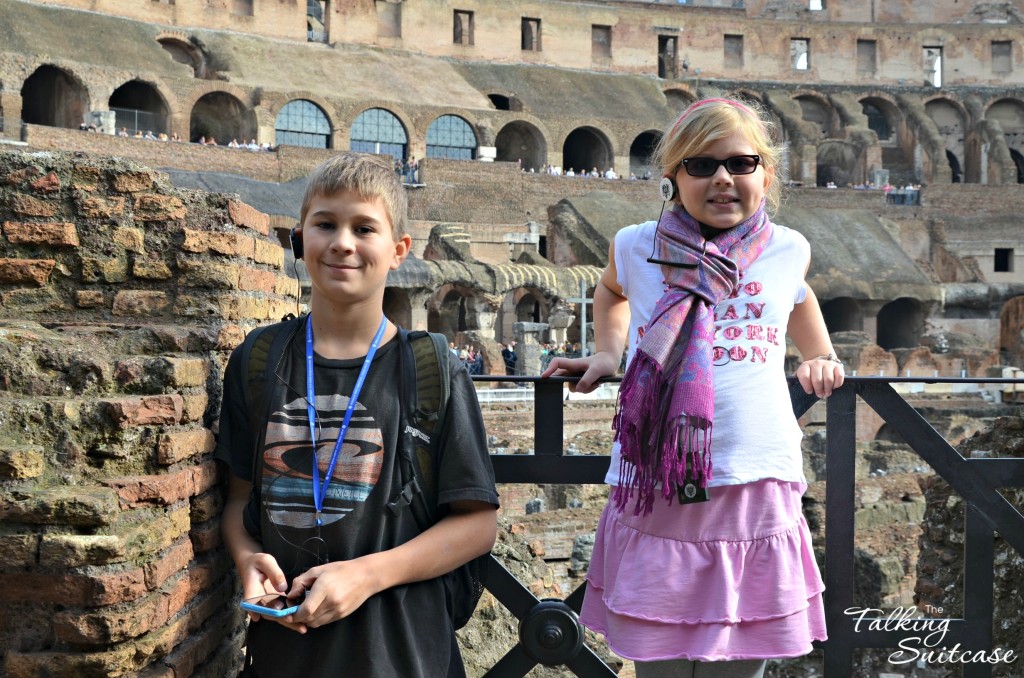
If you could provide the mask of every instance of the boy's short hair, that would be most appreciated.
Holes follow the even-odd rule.
[[[696,156],[717,140],[739,133],[743,135],[761,158],[761,163],[765,171],[775,173],[765,193],[768,211],[773,212],[778,209],[781,196],[781,178],[780,174],[781,146],[773,137],[775,126],[769,117],[757,104],[721,98],[699,100],[682,112],[671,128],[658,143],[652,159],[652,164],[661,167],[663,175],[674,176],[683,158]]]
[[[327,196],[350,189],[365,200],[380,199],[392,224],[393,236],[396,240],[406,234],[408,205],[406,192],[389,161],[378,155],[349,152],[343,152],[323,162],[310,174],[300,210],[300,225],[304,224],[312,198],[319,196]]]

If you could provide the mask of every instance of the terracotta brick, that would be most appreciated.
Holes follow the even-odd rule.
[[[17,309],[19,314],[28,315],[51,313],[62,313],[72,309],[63,297],[59,295],[52,287],[32,289],[17,289],[0,294],[0,305],[10,309]]]
[[[0,588],[0,601],[12,602],[55,603],[68,606],[78,606],[95,607],[115,604],[137,599],[146,593],[145,574],[141,567],[128,570],[95,575],[69,574],[57,575],[34,573],[9,572],[4,574],[4,586]]]
[[[221,289],[237,289],[239,282],[239,267],[235,264],[199,259],[193,259],[183,256],[178,256],[177,266],[181,274],[179,278],[181,285],[189,287]]]
[[[111,523],[119,515],[118,495],[110,489],[99,487],[58,486],[50,488],[21,488],[15,493],[0,495],[0,519],[12,523],[22,523],[95,527]]]
[[[228,212],[231,219],[234,224],[252,229],[265,236],[269,234],[270,224],[270,219],[268,215],[257,210],[247,204],[237,200],[232,199],[228,201]]]
[[[238,289],[246,291],[274,292],[277,277],[273,272],[269,271],[246,267],[240,267],[238,279]]]
[[[39,546],[39,561],[40,565],[63,568],[93,565],[101,565],[124,560],[125,554],[124,546],[116,535],[43,534]]]
[[[212,452],[215,446],[216,442],[212,433],[209,429],[202,428],[193,430],[180,431],[162,434],[157,444],[157,462],[164,465],[170,465],[197,455]]]
[[[104,197],[92,196],[88,196],[80,194],[77,198],[78,211],[81,216],[90,219],[112,218],[123,213],[125,205],[125,198],[122,196],[108,196]]]
[[[183,404],[183,411],[181,423],[202,422],[209,402],[209,396],[204,392],[188,394],[182,394]]]
[[[252,257],[255,240],[239,233],[229,232],[217,232],[201,231],[184,228],[185,239],[181,249],[186,252],[201,253],[212,252],[227,256],[241,256]]]
[[[170,303],[165,292],[158,291],[131,290],[118,292],[114,299],[112,313],[117,316],[144,316],[161,314]]]
[[[223,509],[223,504],[222,494],[219,489],[194,497],[190,503],[190,516],[197,523],[202,523],[219,517]]]
[[[41,171],[34,167],[27,167],[22,169],[13,171],[8,174],[6,178],[6,183],[9,185],[14,185],[21,184],[40,175]]]
[[[59,178],[53,171],[38,179],[37,179],[31,183],[31,188],[40,193],[52,193],[57,191],[61,188],[61,183]]]
[[[43,448],[37,445],[12,445],[8,443],[0,443],[0,478],[19,479],[35,478],[41,476],[45,467],[45,462],[43,454]]]
[[[150,589],[157,589],[179,572],[187,569],[195,554],[191,542],[187,539],[183,539],[142,567],[146,574],[146,581]]]
[[[120,429],[148,425],[169,425],[177,423],[181,418],[183,407],[183,402],[181,396],[176,394],[167,395],[149,396],[102,401],[110,418]]]
[[[230,324],[221,326],[218,332],[216,348],[220,350],[232,350],[244,341],[245,331],[237,325]]]
[[[298,280],[292,277],[283,275],[279,275],[276,279],[274,293],[281,296],[294,297],[299,293],[299,284]]]
[[[162,259],[152,259],[143,257],[137,259],[133,262],[132,275],[137,278],[148,280],[163,280],[170,279],[173,275],[172,271]]]
[[[144,221],[171,221],[184,219],[188,212],[180,199],[174,196],[165,196],[156,194],[135,195],[134,209],[136,219]]]
[[[89,283],[108,282],[117,283],[127,281],[127,261],[122,257],[106,258],[108,257],[82,256],[81,261],[81,275],[83,283]]]
[[[16,213],[28,216],[47,217],[52,217],[56,215],[57,211],[56,205],[38,199],[30,196],[20,194],[16,194],[9,199],[10,208]]]
[[[201,553],[207,553],[219,547],[222,543],[221,529],[219,520],[212,520],[207,523],[193,527],[190,533],[190,537],[194,551],[198,554]]]
[[[37,553],[39,549],[39,537],[35,535],[1,535],[0,540],[0,569],[8,570],[19,569],[34,566],[37,560]]]
[[[130,251],[141,254],[144,250],[144,231],[139,228],[117,228],[112,235],[112,239],[114,243]],[[123,203],[124,198],[118,198]]]
[[[176,472],[156,475],[128,477],[103,481],[105,485],[116,490],[122,502],[128,505],[150,504],[163,505],[170,505],[206,491],[216,483],[217,472],[215,463],[211,461],[199,466],[188,467]]]
[[[47,259],[0,259],[0,284],[34,284],[41,287],[47,284],[51,273],[56,265],[56,261]]]
[[[105,302],[103,292],[92,290],[80,290],[75,292],[76,304],[79,308],[93,308],[103,306]]]
[[[113,175],[111,183],[115,191],[126,193],[134,193],[151,189],[155,180],[151,172],[121,172]]]
[[[255,240],[254,245],[253,260],[257,263],[267,264],[279,269],[283,267],[284,263],[284,249],[278,244],[266,241],[259,240]]]
[[[76,247],[80,245],[76,226],[72,223],[42,223],[4,222],[4,232],[9,242],[16,244],[26,243],[62,247]]]

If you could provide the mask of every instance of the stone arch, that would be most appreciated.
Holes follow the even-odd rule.
[[[690,87],[677,85],[664,90],[664,94],[667,103],[671,111],[673,111],[673,118],[677,117],[688,107],[699,99]]]
[[[534,124],[525,120],[514,120],[503,126],[496,136],[495,141],[497,161],[515,162],[520,161],[523,169],[533,168],[539,171],[547,162],[547,142],[545,136],[539,128]]]
[[[793,97],[799,103],[803,120],[812,124],[820,131],[820,139],[836,138],[840,126],[838,114],[827,98],[814,93],[802,93]]]
[[[999,348],[1002,362],[1019,367],[1024,367],[1024,295],[1011,298],[1005,302],[1000,310],[1000,333]]]
[[[822,187],[832,181],[836,186],[845,187],[856,178],[855,174],[857,162],[857,149],[850,143],[844,140],[834,139],[826,139],[817,146],[816,159],[816,185]]]
[[[827,329],[831,333],[845,331],[863,331],[863,311],[859,301],[851,297],[840,297],[826,301],[820,305]]]
[[[985,119],[998,122],[1017,169],[1017,183],[1024,183],[1024,140],[1024,102],[1013,98],[1003,98],[992,103],[985,111]]]
[[[629,171],[639,178],[644,176],[647,171],[653,177],[659,177],[660,169],[651,166],[652,157],[655,149],[662,136],[661,132],[656,130],[647,130],[637,135],[630,145],[629,158]]]
[[[385,288],[383,303],[383,307],[384,315],[388,318],[395,324],[404,328],[412,328],[412,310],[411,299],[408,290],[401,288],[389,286]]]
[[[195,78],[204,79],[211,78],[215,75],[209,67],[206,52],[194,43],[183,34],[177,33],[162,33],[155,38],[161,46],[173,60],[191,68]]]
[[[905,440],[900,433],[888,423],[883,423],[879,428],[875,435],[874,440],[901,444],[905,444]]]
[[[428,127],[426,135],[426,157],[472,160],[476,158],[478,146],[480,145],[480,135],[475,126],[460,113],[445,113],[434,119]]]
[[[456,341],[459,334],[469,330],[468,317],[469,313],[468,304],[469,298],[472,294],[470,290],[462,286],[451,284],[446,284],[441,287],[428,304],[428,330],[441,333],[448,337],[450,341]]]
[[[117,130],[126,129],[129,135],[134,135],[136,131],[149,131],[155,134],[170,132],[171,112],[165,97],[154,84],[139,79],[135,79],[125,83],[113,91],[108,101],[109,110],[115,112],[115,126]]]
[[[901,126],[902,115],[895,104],[883,98],[875,96],[867,96],[858,100],[862,107],[862,112],[867,119],[868,126],[876,135],[881,144],[897,142]]]
[[[333,126],[328,112],[316,102],[303,98],[296,98],[289,101],[277,110],[274,117],[275,145],[285,144],[304,147],[328,149],[332,147]]]
[[[22,103],[21,118],[24,123],[75,129],[84,123],[91,107],[88,89],[81,79],[69,70],[49,64],[42,64],[24,81],[21,91]]]
[[[607,134],[596,126],[588,125],[575,128],[567,135],[562,145],[563,167],[590,171],[595,168],[602,173],[614,165],[614,150]]]
[[[884,305],[879,311],[877,318],[877,338],[876,343],[882,348],[886,350],[915,347],[919,345],[927,314],[927,310],[922,302],[913,298],[901,297]]]
[[[349,129],[349,148],[353,151],[389,155],[397,159],[407,159],[411,157],[410,149],[411,141],[409,133],[411,126],[408,120],[391,108],[382,106],[366,106],[355,116]]]
[[[953,183],[958,183],[964,180],[965,147],[965,137],[967,129],[967,114],[959,103],[944,97],[938,97],[925,102],[925,111],[935,124],[944,142],[946,153],[946,158],[951,170]]]
[[[254,111],[235,95],[227,91],[214,90],[200,96],[191,108],[189,128],[189,140],[195,142],[204,137],[208,141],[213,137],[219,145],[224,145],[232,138],[256,138],[257,123]]]

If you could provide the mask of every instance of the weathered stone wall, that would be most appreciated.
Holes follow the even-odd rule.
[[[214,415],[219,409],[219,380],[227,356],[254,323],[278,318],[290,308],[297,284],[282,271],[283,249],[268,235],[269,219],[244,204],[224,197],[176,190],[150,170],[125,161],[56,154],[1,154],[0,159],[0,566],[0,652],[5,676],[108,676],[152,671],[154,675],[188,675],[201,663],[216,673],[230,672],[235,663],[241,619],[233,602],[232,563],[220,547],[218,523],[221,495],[212,459]]]

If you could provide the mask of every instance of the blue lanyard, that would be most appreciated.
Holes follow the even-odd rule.
[[[341,428],[322,485],[319,476],[319,466],[317,457],[316,412],[314,405],[315,399],[312,320],[311,314],[307,317],[306,328],[306,352],[307,412],[312,444],[312,485],[317,527],[322,525],[321,516],[324,498],[327,492],[350,422],[358,396],[361,390],[373,359],[385,333],[387,325],[386,317],[382,318],[380,325],[370,345],[348,403]]]

